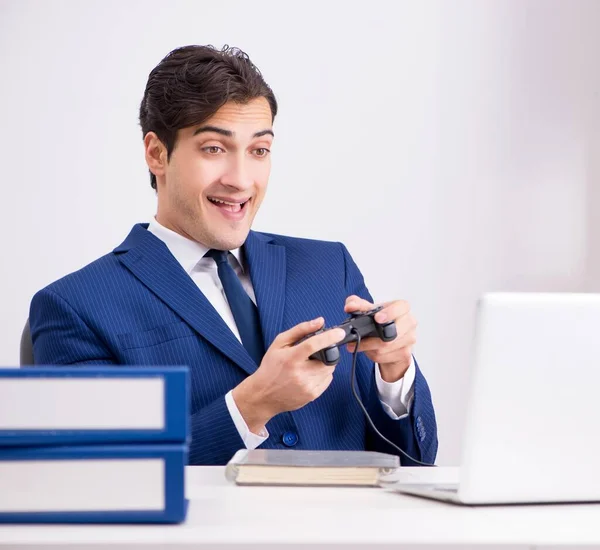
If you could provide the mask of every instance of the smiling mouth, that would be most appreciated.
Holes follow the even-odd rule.
[[[212,197],[208,197],[208,200],[215,205],[220,208],[234,213],[239,212],[244,209],[251,199],[248,199],[244,201],[228,201],[223,199],[219,199]]]

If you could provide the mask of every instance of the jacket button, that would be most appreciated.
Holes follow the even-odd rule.
[[[283,442],[285,446],[291,447],[296,445],[298,441],[298,436],[295,432],[289,431],[288,431],[283,434],[282,439]]]

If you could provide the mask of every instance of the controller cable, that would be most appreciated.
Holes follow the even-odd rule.
[[[417,464],[423,466],[434,467],[437,465],[422,462],[412,457],[383,435],[375,426],[360,398],[356,390],[355,383],[355,376],[357,355],[361,341],[361,337],[357,330],[354,328],[350,331],[356,335],[357,340],[355,349],[352,355],[351,380],[351,386],[352,392],[367,420],[370,426],[378,436],[407,458]]]

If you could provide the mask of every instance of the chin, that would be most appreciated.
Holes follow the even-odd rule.
[[[215,235],[212,240],[213,244],[212,248],[216,248],[222,250],[233,250],[239,248],[243,245],[247,238],[249,230],[242,233],[237,231],[235,234],[225,236],[221,235]]]

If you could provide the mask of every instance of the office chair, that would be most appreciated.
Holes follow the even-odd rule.
[[[27,320],[21,336],[20,349],[20,366],[29,365],[33,365],[34,363],[33,351],[29,320],[28,318]]]

